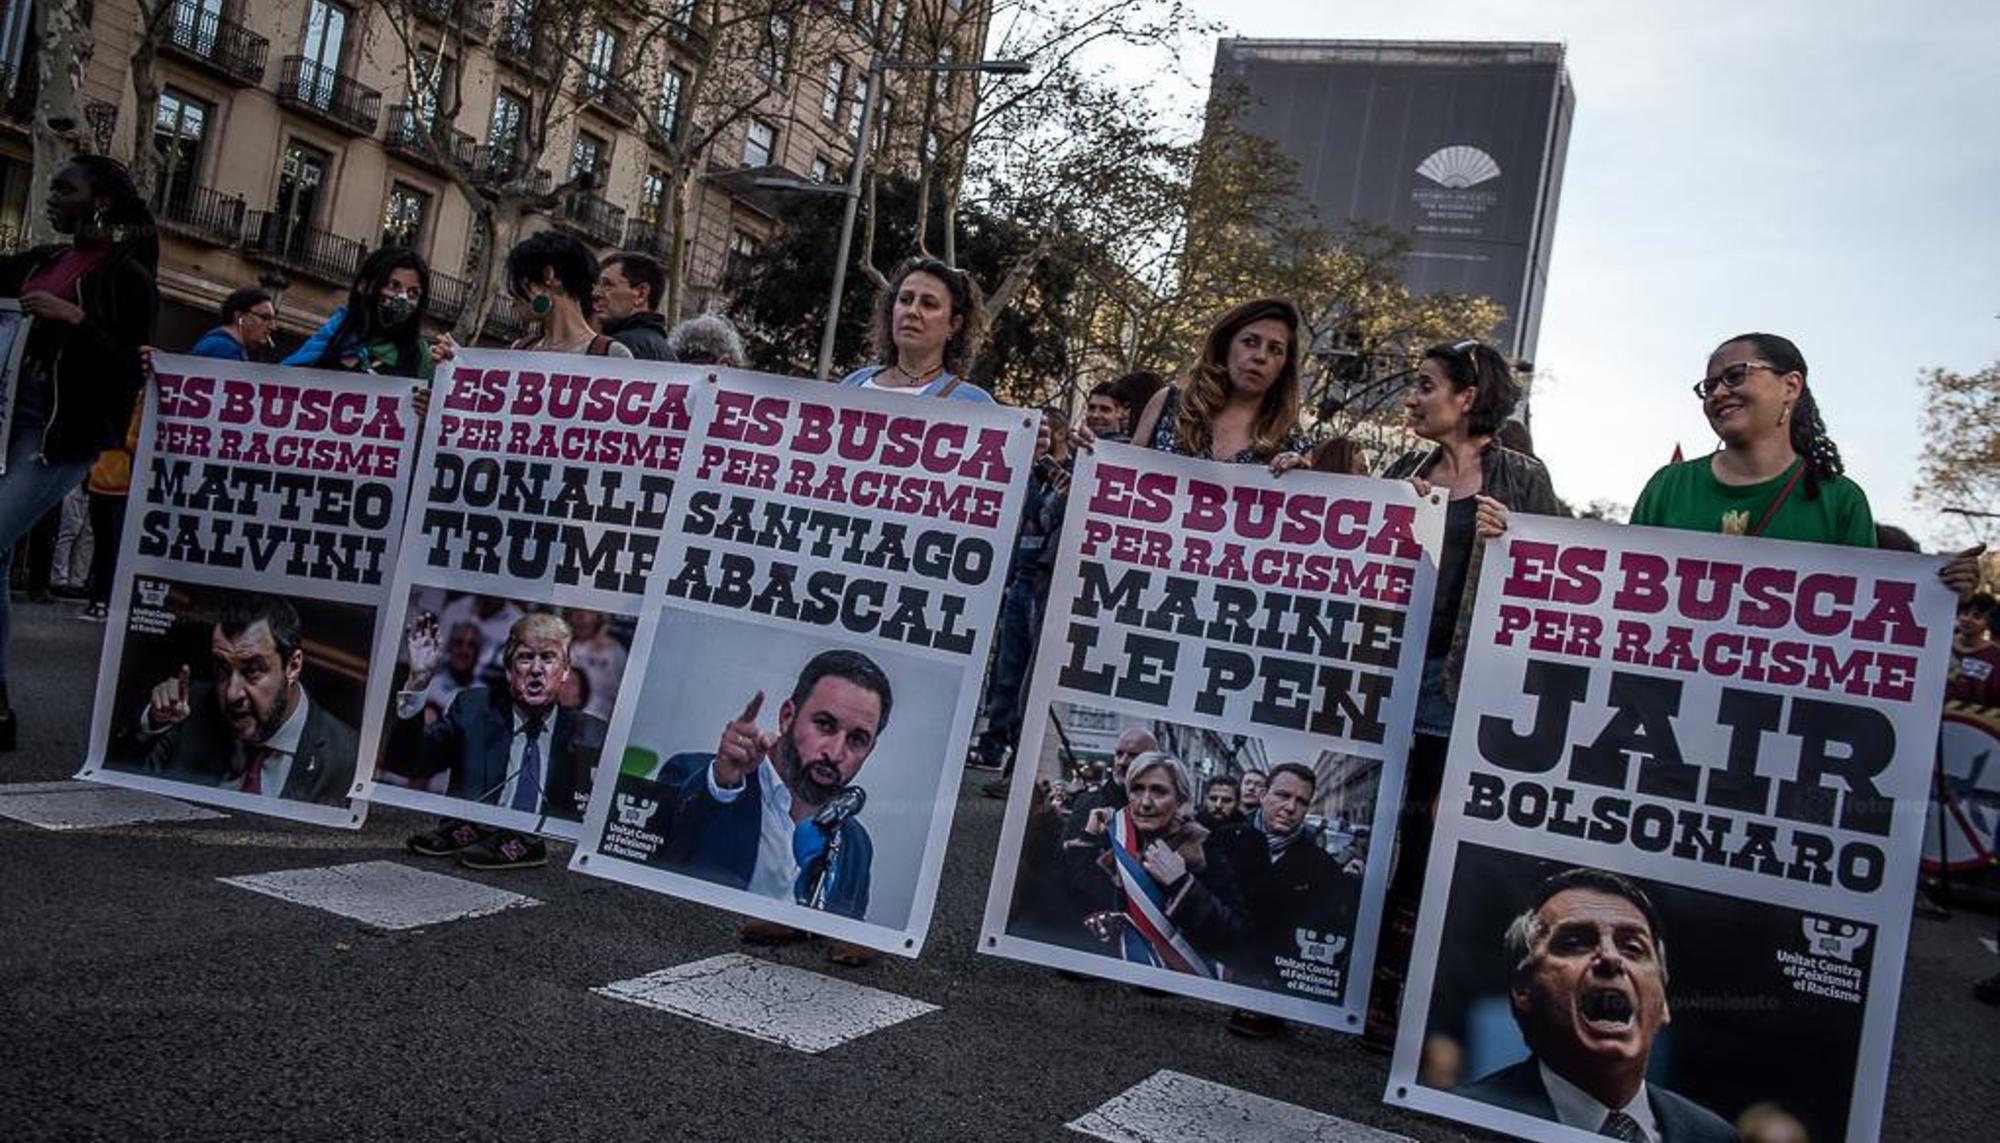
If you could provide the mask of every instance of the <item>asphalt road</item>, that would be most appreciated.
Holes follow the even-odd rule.
[[[940,1005],[940,1010],[814,1056],[595,995],[590,988],[737,949],[733,916],[565,872],[557,845],[547,869],[464,876],[541,899],[543,906],[394,934],[218,883],[220,877],[387,858],[459,875],[461,870],[404,856],[400,840],[424,819],[378,806],[358,834],[238,815],[215,821],[54,832],[0,819],[0,1121],[9,1139],[775,1139],[960,1140],[1077,1139],[1062,1125],[1165,1068],[1425,1140],[1488,1138],[1381,1104],[1388,1062],[1345,1036],[1313,1029],[1254,1044],[1226,1034],[1219,1009],[975,954],[974,946],[1002,808],[966,784],[927,952],[856,971],[831,968],[816,944],[756,954]],[[1905,981],[1884,1139],[1991,1139],[2000,1120],[2000,1010],[1973,1002],[1968,982],[1996,967],[1977,939],[1992,934],[1992,918],[1965,914],[1950,922],[1918,921]],[[67,778],[82,757],[102,629],[71,619],[73,607],[15,605],[14,703],[22,719],[21,750],[0,757],[0,783]]]

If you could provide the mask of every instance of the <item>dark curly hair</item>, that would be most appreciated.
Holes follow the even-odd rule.
[[[878,293],[872,325],[871,350],[878,364],[892,366],[898,363],[893,327],[895,302],[905,280],[914,273],[928,273],[944,283],[952,303],[952,317],[959,324],[944,345],[943,367],[954,375],[964,378],[977,353],[983,325],[984,296],[971,276],[934,258],[918,256],[904,260],[889,276],[887,287]]]
[[[390,245],[377,248],[361,263],[352,282],[348,299],[338,325],[316,364],[322,368],[340,370],[342,359],[358,347],[385,341],[395,345],[398,357],[392,374],[409,377],[419,376],[428,354],[423,337],[423,324],[428,316],[431,291],[431,273],[425,259],[407,247]],[[394,329],[383,326],[377,312],[376,300],[394,272],[403,268],[415,272],[420,287],[409,319]]]
[[[1512,376],[1512,366],[1498,350],[1475,340],[1454,343],[1434,345],[1424,351],[1423,359],[1438,361],[1444,368],[1454,393],[1476,386],[1477,391],[1465,416],[1467,431],[1473,437],[1494,436],[1512,412],[1519,400],[1519,390]]]
[[[1807,498],[1817,498],[1822,486],[1844,475],[1844,465],[1839,450],[1829,437],[1814,395],[1808,384],[1808,366],[1797,346],[1787,338],[1770,333],[1752,332],[1731,337],[1719,345],[1715,352],[1734,344],[1747,344],[1779,374],[1798,372],[1802,381],[1799,397],[1791,409],[1788,422],[1789,439],[1794,451],[1805,459],[1802,487]]]

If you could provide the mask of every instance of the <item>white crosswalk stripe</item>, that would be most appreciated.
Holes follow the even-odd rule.
[[[391,861],[374,861],[345,865],[308,868],[218,879],[223,883],[328,912],[386,930],[406,930],[539,905],[539,900],[460,878],[417,869]]]
[[[0,786],[0,816],[48,830],[73,830],[115,827],[145,822],[197,821],[222,818],[226,815],[161,795],[85,782],[40,782]]]
[[[935,1005],[824,975],[732,952],[593,989],[601,995],[665,1011],[720,1028],[809,1053],[818,1053],[903,1021],[938,1010]]]
[[[1408,1138],[1177,1072],[1162,1070],[1067,1125],[1071,1131],[1116,1143],[1207,1143],[1254,1139],[1264,1143],[1410,1143]]]

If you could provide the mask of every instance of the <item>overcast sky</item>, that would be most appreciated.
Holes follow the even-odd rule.
[[[2000,3],[1978,0],[1900,4],[1861,0],[1737,3],[1588,0],[1409,0],[1395,5],[1334,0],[1190,0],[1235,35],[1265,38],[1536,40],[1564,42],[1577,99],[1539,344],[1534,436],[1561,495],[1577,505],[1601,498],[1628,504],[1678,441],[1693,456],[1715,445],[1688,384],[1701,375],[1707,353],[1724,337],[1756,328],[1790,336],[1804,352],[1831,432],[1882,521],[1903,523],[1931,544],[1947,540],[1949,523],[1920,514],[1911,503],[1920,444],[1920,370],[1935,365],[1969,371],[2000,358]],[[1213,39],[1193,44],[1186,68],[1205,78],[1213,61]]]

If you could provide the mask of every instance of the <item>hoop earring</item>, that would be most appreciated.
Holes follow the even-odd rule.
[[[93,228],[101,233],[105,230],[105,213],[103,208],[98,208],[93,215],[92,222]]]
[[[1781,427],[1785,426],[1788,421],[1792,405],[1788,403],[1781,408],[1781,413],[1777,423]]]

